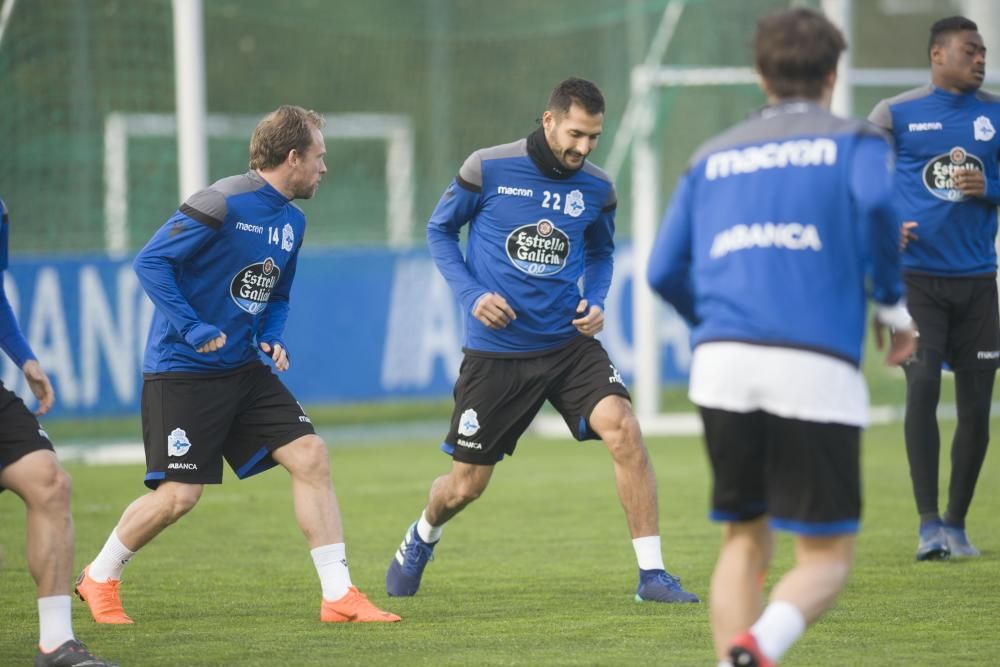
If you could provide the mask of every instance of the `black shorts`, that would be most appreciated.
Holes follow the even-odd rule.
[[[53,446],[35,416],[25,405],[21,398],[0,383],[0,469],[10,465],[31,452],[41,450],[53,451]],[[4,490],[0,485],[0,493]]]
[[[223,456],[239,478],[245,478],[277,465],[270,452],[300,437],[316,433],[311,422],[289,391],[267,365],[256,363],[226,373],[212,374],[160,374],[145,377],[141,396],[141,410],[147,469],[145,484],[152,489],[164,480],[198,484],[221,484]]]
[[[783,418],[764,412],[738,413],[708,408],[700,408],[705,430],[705,439],[714,477],[711,516],[716,521],[734,522],[749,521],[768,514],[773,528],[810,536],[828,536],[857,533],[861,509],[860,454],[860,427]]]
[[[1000,311],[996,279],[992,276],[954,278],[907,273],[904,278],[907,289],[907,306],[919,329],[918,350],[935,350],[952,369],[996,369],[1000,360]]]
[[[450,429],[442,448],[458,461],[488,466],[513,453],[518,440],[547,399],[559,411],[576,440],[598,439],[589,426],[589,414],[600,400],[609,395],[618,395],[630,400],[629,392],[600,342],[590,337],[580,336],[564,347],[542,355],[528,358],[489,357],[466,353],[454,391],[455,404]]]

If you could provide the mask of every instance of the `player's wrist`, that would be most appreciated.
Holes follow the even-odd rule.
[[[878,322],[888,327],[893,331],[904,332],[914,332],[916,329],[915,324],[906,306],[905,300],[901,300],[894,305],[876,305],[875,317]]]

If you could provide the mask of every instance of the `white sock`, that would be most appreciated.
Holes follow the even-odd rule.
[[[440,539],[443,530],[443,526],[433,526],[426,520],[426,509],[421,515],[417,523],[417,532],[420,538],[426,543],[435,543]]]
[[[57,595],[42,598],[38,598],[39,630],[39,646],[42,651],[47,653],[53,651],[66,641],[75,638],[72,628],[71,607],[71,600],[69,595]]]
[[[310,551],[314,563],[321,582],[322,594],[324,599],[330,601],[338,600],[348,593],[348,589],[352,586],[346,559],[346,548],[344,543],[337,543],[318,547]]]
[[[125,566],[136,553],[125,547],[118,538],[116,530],[113,530],[101,551],[91,564],[88,573],[95,582],[103,583],[110,579],[120,580]]]
[[[804,617],[797,607],[788,602],[779,600],[769,603],[761,616],[750,629],[765,657],[776,663],[804,632],[806,628],[806,622]]]
[[[660,535],[649,536],[633,539],[632,542],[638,563],[638,567],[643,570],[650,570],[665,569],[662,556]]]

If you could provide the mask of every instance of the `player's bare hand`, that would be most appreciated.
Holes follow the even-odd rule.
[[[900,238],[899,245],[900,251],[904,251],[910,242],[918,240],[919,238],[913,230],[920,224],[915,221],[906,221],[902,223],[900,230]]]
[[[202,354],[207,353],[214,352],[220,349],[225,345],[227,338],[226,333],[221,332],[219,336],[209,341],[196,349],[197,352]]]
[[[916,350],[918,334],[914,324],[908,329],[890,330],[888,348],[885,359],[886,365],[894,366],[902,364],[912,357]],[[876,319],[873,324],[875,336],[876,349],[882,350],[886,346],[885,335],[887,327]]]
[[[956,188],[966,196],[982,198],[986,193],[986,183],[984,173],[977,169],[960,169],[953,175],[953,180]]]
[[[511,321],[516,319],[516,314],[503,297],[496,293],[488,293],[478,300],[473,311],[473,316],[483,324],[492,329],[504,329]]]
[[[290,363],[286,351],[282,345],[276,343],[273,346],[266,342],[260,342],[260,347],[262,351],[270,356],[276,369],[280,372],[286,371],[289,367]]]
[[[49,379],[37,360],[31,359],[26,362],[22,367],[22,371],[34,396],[38,399],[38,405],[35,414],[40,416],[48,412],[55,400],[54,391]]]
[[[581,299],[577,307],[577,314],[581,316],[571,322],[581,334],[592,337],[603,330],[604,321],[605,319],[603,310],[597,306],[590,306],[588,310],[588,303],[586,299]]]

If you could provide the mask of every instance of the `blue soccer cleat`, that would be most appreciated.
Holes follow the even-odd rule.
[[[663,570],[640,570],[640,581],[635,596],[635,602],[641,602],[650,601],[668,603],[696,603],[700,602],[699,598],[694,594],[686,591],[682,588],[680,579]]]
[[[420,538],[414,522],[408,529],[400,546],[391,562],[386,574],[386,590],[389,596],[399,597],[412,596],[416,594],[419,588],[423,571],[427,564],[433,557],[433,550],[437,542],[427,543]]]
[[[975,557],[980,555],[979,550],[970,543],[964,527],[956,526],[947,524],[943,524],[942,528],[946,539],[946,544],[952,556],[961,557]]]
[[[929,522],[920,527],[918,547],[916,555],[916,561],[941,560],[947,560],[951,554],[943,524],[940,520]]]

